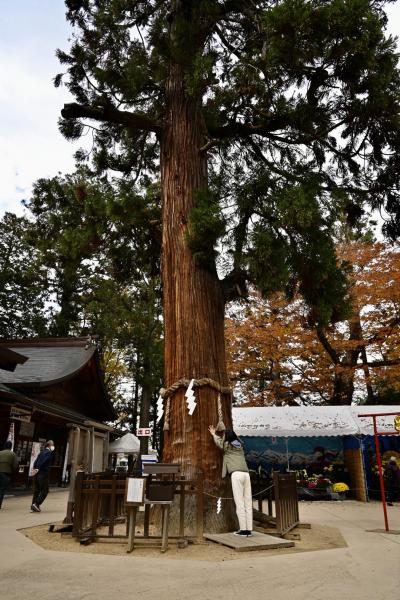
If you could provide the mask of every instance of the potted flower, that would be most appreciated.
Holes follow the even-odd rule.
[[[349,491],[349,487],[346,483],[342,482],[338,482],[338,483],[333,484],[332,490],[334,493],[338,493],[342,498],[345,498],[348,491]]]

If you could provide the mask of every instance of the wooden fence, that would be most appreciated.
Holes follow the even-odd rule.
[[[127,510],[125,506],[126,474],[100,473],[87,474],[78,472],[75,484],[75,501],[72,534],[79,539],[114,538],[127,538],[128,522],[124,534],[115,534],[115,524],[126,521]],[[255,519],[275,529],[277,535],[283,535],[299,524],[299,516],[296,478],[294,473],[285,474],[273,473],[273,479],[259,475],[252,476],[253,493],[260,509],[254,511]],[[187,496],[196,495],[196,535],[186,536],[203,538],[204,486],[203,477],[201,473],[196,480],[175,479],[175,494],[179,496],[179,535],[170,537],[185,537],[185,503]],[[149,508],[147,505],[144,522],[144,537],[149,537]],[[267,501],[267,512],[263,512],[263,500]]]
[[[273,477],[274,483],[275,506],[276,516],[276,528],[280,535],[287,533],[300,523],[299,516],[296,474],[290,473],[284,474],[278,473],[274,473]]]
[[[125,500],[126,474],[96,473],[86,474],[78,471],[75,482],[75,498],[72,535],[79,538],[102,537],[126,537],[114,533],[115,525],[125,519],[126,515]],[[98,536],[97,529],[108,524],[108,532]]]
[[[124,534],[115,534],[115,525],[125,521],[127,513],[125,505],[126,485],[126,474],[100,473],[86,474],[82,472],[77,474],[75,485],[75,502],[72,534],[79,539],[114,538],[127,538],[128,532],[128,522]],[[185,502],[187,496],[196,495],[197,499],[196,506],[196,536],[187,536],[202,538],[203,534],[203,512],[204,508],[203,489],[203,477],[201,473],[196,480],[188,480],[183,478],[175,480],[175,494],[180,496],[179,505],[179,536],[169,536],[173,537],[185,537]],[[149,507],[147,504],[144,517],[144,537],[149,537]],[[107,530],[98,531],[100,527]]]
[[[254,499],[257,503],[259,513],[265,512],[264,500],[267,502],[266,515],[273,516],[273,499],[274,495],[273,488],[273,480],[270,475],[263,471],[250,471],[251,482],[252,488],[252,492]]]
[[[300,523],[299,516],[297,488],[296,477],[295,473],[282,474],[277,472],[273,474],[271,486],[267,491],[267,495],[258,499],[258,510],[254,509],[254,520],[259,522],[262,526],[267,528],[279,536],[283,536],[290,531]],[[267,487],[268,477],[262,479],[259,483],[253,477],[253,494],[257,494],[257,487]],[[267,500],[267,508],[263,504],[263,500]]]

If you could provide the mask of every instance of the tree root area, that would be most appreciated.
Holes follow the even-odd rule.
[[[160,554],[160,548],[156,546],[148,546],[148,541],[139,541],[132,554],[126,555],[127,540],[115,539],[101,539],[83,547],[71,534],[63,533],[50,533],[48,524],[19,530],[21,533],[46,550],[75,552],[90,554],[119,555],[153,558],[161,558],[169,560],[192,560],[218,562],[230,560],[242,560],[249,557],[249,552],[238,552],[234,550],[212,542],[189,543],[186,548],[179,548],[176,539],[170,539],[168,551],[164,554]],[[313,525],[311,529],[293,530],[300,533],[302,538],[294,543],[296,547],[266,550],[251,553],[251,558],[272,556],[278,554],[290,554],[346,547],[346,543],[338,528]],[[125,534],[125,525],[116,525],[115,534]],[[150,535],[157,535],[154,525],[150,525]],[[142,525],[138,525],[136,531],[138,536],[143,533]],[[99,528],[98,533],[106,533],[108,528]],[[155,544],[158,540],[150,540]]]

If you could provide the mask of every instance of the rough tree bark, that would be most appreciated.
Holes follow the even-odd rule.
[[[165,128],[161,143],[161,167],[163,226],[162,249],[162,274],[164,305],[165,367],[165,386],[168,387],[181,378],[191,379],[210,378],[224,386],[228,386],[224,341],[224,299],[222,287],[216,272],[208,271],[196,266],[185,238],[189,213],[194,204],[195,191],[207,188],[207,162],[200,150],[204,142],[205,127],[202,118],[200,100],[189,96],[185,90],[184,71],[179,65],[172,65],[166,91],[167,103]],[[207,427],[218,422],[217,392],[209,387],[200,387],[195,391],[197,406],[193,414],[189,416],[183,389],[177,390],[170,400],[169,430],[164,432],[163,461],[180,463],[185,477],[196,477],[199,471],[204,472],[205,488],[210,494],[223,495],[224,486],[221,480],[221,452],[214,446]],[[232,527],[232,510],[228,508],[217,515],[211,507],[216,501],[209,496],[209,510],[205,510],[205,525],[208,530],[217,531]],[[224,422],[227,427],[231,426],[230,396],[222,396]]]

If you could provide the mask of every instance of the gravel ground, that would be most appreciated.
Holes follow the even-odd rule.
[[[265,556],[300,553],[319,550],[324,550],[347,547],[347,545],[338,528],[319,525],[313,525],[311,529],[302,529],[294,530],[301,535],[301,540],[295,540],[295,546],[291,548],[285,548],[246,552],[239,552],[212,542],[206,542],[198,544],[189,544],[185,549],[179,549],[174,540],[170,540],[168,552],[163,555],[167,558],[186,560],[219,561],[236,560],[256,554],[258,557]],[[48,550],[74,552],[87,554],[126,555],[127,542],[123,540],[101,540],[86,546],[81,545],[69,533],[49,533],[49,524],[21,529],[20,532],[44,549]],[[131,556],[152,557],[160,558],[160,549],[156,547],[149,547],[147,542],[139,541]],[[116,526],[116,533],[124,534],[124,526]],[[140,546],[146,543],[146,547]],[[138,528],[137,533],[141,533]]]

